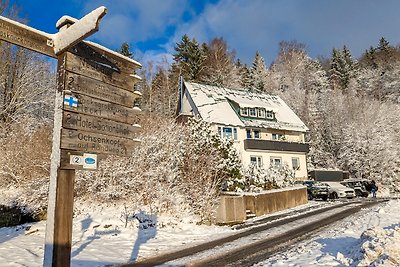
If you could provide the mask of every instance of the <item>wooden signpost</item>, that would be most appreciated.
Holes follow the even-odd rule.
[[[94,43],[82,40],[98,30],[99,21],[106,13],[106,7],[100,7],[79,20],[66,16],[62,17],[56,24],[59,32],[55,34],[48,34],[11,20],[0,16],[0,40],[15,44],[51,57],[58,58],[57,82],[51,162],[44,260],[44,266],[70,266],[72,233],[73,198],[75,170],[96,170],[100,160],[108,155],[128,156],[132,154],[133,147],[140,142],[133,136],[141,127],[135,123],[140,108],[134,106],[137,99],[141,97],[141,93],[134,90],[134,85],[141,78],[134,74],[134,70],[141,67],[140,63]]]

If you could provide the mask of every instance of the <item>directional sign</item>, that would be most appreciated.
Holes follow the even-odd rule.
[[[108,60],[108,58],[98,57],[100,58],[96,60],[90,59],[90,55],[86,55],[89,59],[78,56],[71,53],[67,53],[65,69],[71,72],[95,79],[99,81],[113,85],[133,92],[135,83],[140,81],[140,77],[132,74],[132,68],[130,73],[125,73],[120,70],[124,69],[120,63]],[[76,46],[84,46],[83,42]],[[96,51],[92,49],[92,53],[96,53]],[[91,49],[89,46],[87,49]],[[72,50],[76,48],[74,47]]]
[[[64,111],[63,114],[63,127],[65,128],[79,130],[115,136],[128,138],[132,138],[136,132],[140,129],[140,126],[136,124],[134,125],[117,122],[101,118],[81,114],[72,112]]]
[[[141,67],[140,63],[97,44],[82,40],[98,30],[99,21],[106,13],[106,7],[100,7],[79,20],[64,15],[57,23],[58,33],[54,34],[49,34],[0,16],[0,39],[57,59],[58,63],[53,133],[52,158],[50,166],[50,178],[43,266],[70,266],[72,239],[72,228],[75,169],[96,169],[100,158],[105,154],[113,154],[121,156],[128,156],[132,153],[133,147],[139,140],[132,139],[131,134],[139,127],[131,125],[139,108],[132,108],[134,100],[141,95],[134,91],[134,84],[141,79],[134,73],[134,69]],[[70,75],[66,71],[76,73]]]
[[[78,94],[74,94],[74,96],[78,101],[79,104],[75,107],[68,105],[64,105],[64,110],[76,112],[82,114],[94,116],[111,120],[124,123],[133,124],[137,119],[137,114],[141,111],[140,108],[130,108],[112,103],[100,100],[90,97]]]
[[[107,11],[105,7],[100,7],[88,14],[80,20],[76,20],[76,22],[70,29],[66,29],[55,34],[49,34],[35,29],[18,22],[0,16],[0,39],[40,53],[52,57],[56,58],[59,54],[98,30],[98,25],[101,18],[105,15]]]
[[[3,40],[40,53],[48,56],[55,57],[55,54],[53,48],[53,42],[51,34],[48,34],[29,27],[21,23],[0,16],[0,40]]]
[[[66,89],[72,92],[78,93],[100,99],[105,101],[110,102],[132,108],[136,99],[141,97],[141,93],[135,91],[131,92],[120,88],[113,85],[109,84],[87,77],[69,72],[67,72],[66,77]]]
[[[79,20],[76,20],[73,24],[54,35],[53,39],[54,41],[54,51],[57,56],[69,48],[78,43],[85,38],[91,35],[98,30],[99,23],[101,18],[107,13],[107,9],[103,6],[91,12]],[[69,20],[69,17],[63,16],[57,23],[58,28],[62,25],[64,25],[64,21]]]
[[[66,149],[79,151],[93,153],[106,154],[110,154],[122,156],[127,156],[131,154],[133,150],[134,146],[140,142],[139,140],[123,138],[112,136],[94,133],[83,131],[66,129],[62,129],[61,138],[61,148]]]

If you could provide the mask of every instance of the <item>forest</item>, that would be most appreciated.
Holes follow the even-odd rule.
[[[307,160],[309,169],[338,169],[349,171],[351,176],[373,179],[393,192],[398,192],[400,177],[400,47],[389,43],[383,36],[374,46],[367,48],[360,58],[353,58],[350,50],[345,46],[333,49],[329,58],[311,58],[307,53],[306,44],[295,41],[280,41],[277,57],[267,67],[261,54],[256,51],[251,65],[243,64],[223,37],[216,37],[208,43],[198,43],[195,38],[184,35],[175,46],[172,61],[156,65],[152,62],[141,62],[145,67],[136,73],[144,79],[136,85],[143,96],[139,105],[143,111],[137,121],[143,127],[138,137],[143,141],[128,158],[109,157],[101,162],[98,172],[77,172],[75,184],[75,194],[78,199],[102,202],[115,201],[130,210],[136,210],[144,206],[152,212],[178,213],[187,212],[199,215],[201,221],[211,221],[211,209],[216,205],[219,188],[224,181],[232,179],[247,180],[245,166],[241,166],[229,142],[217,139],[210,131],[207,124],[197,119],[186,125],[176,123],[180,76],[187,81],[278,95],[294,110],[310,129],[307,138],[310,148]],[[53,101],[56,85],[54,64],[39,54],[0,41],[0,191],[7,192],[6,204],[22,206],[39,214],[46,210],[53,123]],[[5,1],[0,1],[0,15],[19,20],[17,8],[7,6]],[[118,51],[126,56],[134,58],[130,45],[124,42]]]

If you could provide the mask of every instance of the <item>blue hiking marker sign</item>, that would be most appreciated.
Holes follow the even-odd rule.
[[[84,153],[83,156],[83,160],[84,160],[83,164],[83,168],[86,169],[97,169],[97,155],[95,154]]]
[[[65,106],[74,107],[76,108],[78,104],[78,99],[75,97],[71,95],[65,95],[64,98],[64,104]]]

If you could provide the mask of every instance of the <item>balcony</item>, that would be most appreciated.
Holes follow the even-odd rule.
[[[287,142],[281,141],[264,140],[258,139],[245,139],[244,142],[244,149],[246,150],[250,149],[251,150],[263,150],[278,151],[297,152],[301,152],[308,153],[309,151],[309,145],[304,143]]]

